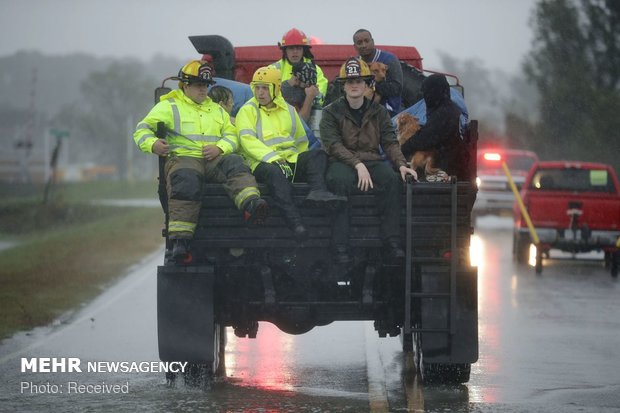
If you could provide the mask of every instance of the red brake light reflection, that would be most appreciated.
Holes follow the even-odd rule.
[[[487,152],[489,153],[484,153],[483,158],[488,161],[500,161],[501,159],[501,155],[498,153],[493,153]]]

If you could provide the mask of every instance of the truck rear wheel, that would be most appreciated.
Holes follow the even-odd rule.
[[[216,324],[214,328],[213,361],[211,364],[197,363],[188,363],[183,376],[184,384],[189,387],[193,387],[207,389],[211,386],[214,378],[225,376],[225,366],[224,359],[226,339],[225,336],[226,332],[226,328]]]
[[[610,269],[612,277],[617,278],[619,269],[620,267],[620,250],[618,250],[613,253],[611,257]]]

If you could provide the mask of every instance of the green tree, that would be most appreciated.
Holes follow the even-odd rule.
[[[153,91],[158,82],[146,74],[145,65],[134,61],[112,63],[103,71],[92,72],[80,85],[81,97],[80,102],[65,106],[55,119],[53,124],[66,125],[72,129],[69,158],[100,164],[116,165],[117,169],[122,177],[127,176],[128,154],[139,164],[143,164],[143,156],[138,154],[137,148],[131,142],[131,134],[136,124],[153,105]],[[135,170],[143,170],[139,167]]]
[[[534,129],[534,139],[529,143],[543,157],[607,162],[619,166],[617,155],[620,151],[620,140],[618,136],[620,125],[618,114],[620,107],[619,81],[620,77],[620,3],[614,0],[541,0],[536,7],[533,17],[534,41],[532,53],[525,63],[525,75],[535,84],[539,92],[539,120]]]
[[[488,145],[501,145],[517,148],[525,148],[529,146],[523,135],[528,130],[520,126],[515,130],[515,120],[522,118],[519,122],[532,123],[537,119],[531,108],[537,100],[537,90],[521,76],[515,76],[499,70],[490,70],[484,67],[479,59],[458,60],[446,54],[441,54],[442,68],[449,73],[458,74],[459,81],[464,87],[470,118],[479,120],[479,146]]]

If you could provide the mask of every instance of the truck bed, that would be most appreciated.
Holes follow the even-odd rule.
[[[285,250],[320,248],[327,254],[330,250],[332,216],[329,211],[310,205],[305,205],[304,200],[309,190],[307,184],[299,183],[294,185],[294,199],[299,208],[309,232],[309,240],[298,245],[265,186],[260,186],[261,192],[270,205],[270,216],[263,227],[257,228],[248,227],[243,221],[241,212],[237,210],[220,185],[208,184],[204,186],[204,198],[199,221],[192,245],[194,264],[209,262],[228,254],[230,249],[240,249],[247,248],[259,250],[275,248]],[[441,251],[450,249],[450,216],[452,205],[450,184],[438,183],[414,183],[413,187],[412,208],[413,240],[414,256],[437,256]],[[380,247],[379,227],[380,221],[375,204],[374,195],[359,193],[352,195],[351,225],[350,244],[355,255],[364,254],[363,249]],[[468,247],[470,234],[469,204],[472,194],[472,187],[467,183],[457,183],[457,243],[459,248]],[[404,244],[405,201],[403,195],[401,214],[403,225],[402,240]]]

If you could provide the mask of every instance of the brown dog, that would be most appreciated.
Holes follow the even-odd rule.
[[[410,114],[405,112],[399,114],[396,120],[397,128],[397,135],[398,141],[401,146],[421,128],[417,118]],[[413,154],[411,161],[412,168],[416,169],[423,168],[426,176],[433,175],[437,175],[440,169],[434,166],[436,155],[436,151],[418,151]]]
[[[374,82],[380,82],[385,80],[388,68],[386,64],[379,62],[372,62],[369,66],[370,71],[374,76]],[[365,95],[370,99],[376,102],[381,102],[381,96],[376,92],[373,83],[373,87],[368,90]]]

